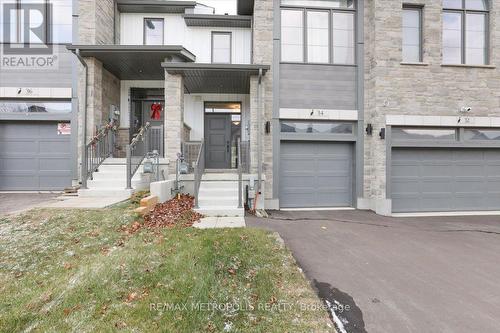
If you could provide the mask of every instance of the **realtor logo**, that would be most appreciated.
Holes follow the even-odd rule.
[[[3,37],[4,44],[2,50],[0,65],[2,69],[24,70],[29,69],[57,69],[57,61],[58,57],[54,54],[54,50],[52,42],[50,18],[52,18],[52,4],[48,3],[26,3],[22,2],[21,4],[11,3],[3,4],[2,9],[3,14],[2,21],[4,22]]]

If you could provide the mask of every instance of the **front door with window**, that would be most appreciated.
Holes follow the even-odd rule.
[[[231,166],[231,114],[205,114],[205,160],[206,168],[211,169],[229,169]]]

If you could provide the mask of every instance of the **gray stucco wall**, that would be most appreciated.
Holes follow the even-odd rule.
[[[314,65],[308,64],[280,64],[280,108],[310,108],[341,109],[352,110],[356,109],[356,66],[350,66]]]
[[[366,122],[374,124],[374,135],[365,139],[365,196],[375,200],[385,199],[386,189],[386,142],[378,137],[379,130],[385,127],[386,115],[437,116],[457,116],[460,107],[469,106],[473,110],[471,116],[500,116],[500,73],[497,67],[500,63],[500,53],[496,52],[500,47],[500,36],[496,28],[500,21],[499,0],[491,1],[490,24],[490,66],[442,66],[442,2],[430,0],[405,0],[404,3],[424,4],[423,49],[423,65],[402,65],[402,1],[384,0],[366,1],[365,21],[366,43],[365,65],[366,67],[365,94]]]

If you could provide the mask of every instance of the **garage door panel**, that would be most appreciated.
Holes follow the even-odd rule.
[[[32,140],[6,140],[0,139],[0,156],[14,154],[37,153],[39,148],[37,142]]]
[[[34,158],[20,158],[17,157],[13,158],[0,158],[0,172],[4,172],[8,170],[14,171],[36,171],[38,167],[38,160]]]
[[[71,185],[71,153],[70,136],[57,134],[57,122],[0,122],[0,190],[61,190]]]
[[[497,198],[491,199],[492,191],[499,191],[500,181],[500,151],[493,149],[451,149],[397,148],[392,151],[392,169],[391,183],[393,212],[447,211],[482,210],[500,210],[500,202]],[[410,192],[413,196],[412,201],[409,196]],[[408,171],[413,170],[413,175]]]
[[[39,150],[41,154],[61,154],[61,152],[63,152],[67,151],[67,148],[68,142],[62,141],[56,141],[50,140],[52,141],[46,140],[48,141],[40,141],[39,145],[40,149]]]
[[[14,188],[14,187],[18,190],[31,190],[34,188],[38,188],[39,184],[38,183],[38,177],[26,175],[26,174],[22,175],[18,174],[19,175],[15,175],[8,174],[10,175],[0,175],[0,183],[3,188]]]
[[[312,207],[335,207],[352,205],[352,149],[351,144],[345,143],[303,142],[283,142],[281,146],[280,173],[280,203],[282,208]]]
[[[420,185],[419,190],[425,194],[430,194],[437,193],[435,194],[443,193],[441,194],[447,195],[454,189],[454,185],[451,180],[445,179],[447,180],[445,180],[437,178],[434,180],[423,181]]]
[[[421,198],[421,199],[417,201],[421,206],[426,207],[427,207],[428,211],[445,211],[450,210],[453,206],[452,200],[447,196],[441,196],[435,195],[437,196],[426,198]],[[414,206],[415,202],[411,203],[410,203],[407,209],[411,210]]]
[[[41,172],[46,171],[60,172],[64,172],[70,169],[70,167],[71,167],[69,158],[49,158],[51,159],[44,158],[40,158],[39,163],[39,168]]]

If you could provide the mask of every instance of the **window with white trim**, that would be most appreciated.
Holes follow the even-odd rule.
[[[231,48],[232,40],[231,32],[212,32],[212,63],[228,64],[232,62],[231,59]]]

